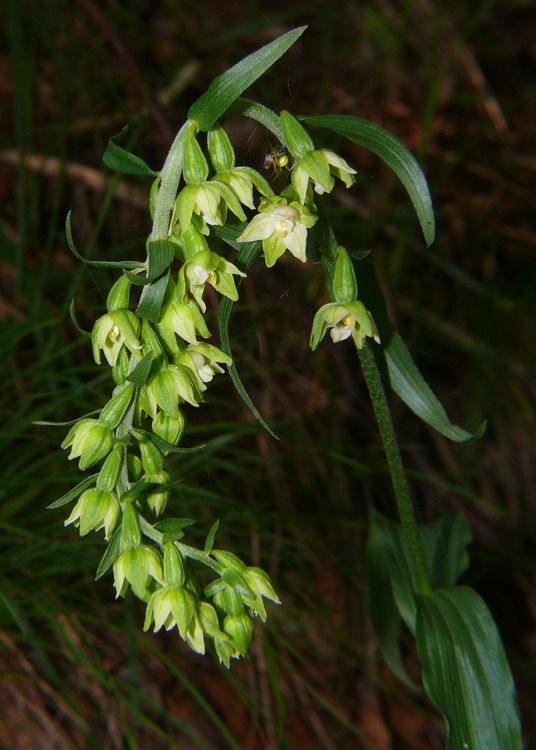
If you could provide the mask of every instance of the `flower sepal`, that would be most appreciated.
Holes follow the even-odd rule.
[[[114,492],[93,488],[85,491],[81,494],[69,517],[65,520],[64,525],[74,524],[79,530],[81,536],[85,536],[91,531],[96,531],[105,528],[105,539],[109,540],[120,514],[120,505]]]
[[[111,429],[97,420],[87,418],[79,421],[71,428],[61,445],[63,449],[71,447],[71,451],[69,455],[69,460],[80,457],[79,468],[84,470],[96,463],[107,455],[113,446],[113,437]]]
[[[379,343],[378,331],[370,313],[358,299],[343,305],[336,303],[327,303],[317,311],[313,323],[310,341],[311,349],[315,350],[327,331],[330,330],[330,335],[334,343],[344,340],[352,336],[355,344],[358,349],[362,348],[366,337],[372,337]]]
[[[201,390],[205,390],[207,385],[213,378],[215,374],[225,372],[219,363],[227,364],[228,365],[232,364],[232,358],[213,345],[206,343],[202,343],[194,346],[189,346],[178,354],[173,361],[174,364],[182,365],[189,368],[197,379],[198,385]]]

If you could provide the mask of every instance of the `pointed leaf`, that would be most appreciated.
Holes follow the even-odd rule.
[[[379,156],[397,175],[407,190],[416,211],[427,245],[433,243],[435,232],[435,224],[431,197],[426,180],[415,158],[401,142],[388,131],[381,127],[364,119],[346,115],[325,115],[301,118],[305,122],[327,128],[368,149]]]
[[[116,140],[120,140],[126,133],[129,127],[124,127],[120,133],[110,138],[108,144],[106,151],[102,158],[104,162],[110,169],[127,174],[138,174],[152,176],[157,175],[141,158],[127,151],[115,143]]]
[[[497,628],[486,605],[475,591],[464,586],[439,589],[428,597],[418,597],[418,610],[416,639],[423,670],[423,679],[426,691],[444,716],[448,726],[449,736],[446,750],[521,750],[520,726],[515,697],[515,688]]]
[[[195,520],[184,518],[167,518],[160,521],[154,525],[157,530],[163,534],[162,544],[169,541],[175,541],[180,539],[184,536],[183,529],[195,523]]]
[[[150,321],[156,323],[160,321],[161,308],[166,290],[168,285],[168,281],[169,273],[165,273],[159,278],[143,288],[142,294],[136,311],[137,315]]]
[[[73,299],[70,304],[69,309],[71,319],[75,327],[80,334],[89,339],[93,338],[92,337],[92,333],[81,328],[78,323],[75,311],[75,304]]]
[[[130,261],[98,261],[88,260],[79,254],[75,246],[72,234],[71,217],[71,211],[69,211],[66,218],[66,237],[69,248],[76,257],[87,265],[98,267],[121,268],[121,269],[128,268],[143,268],[144,264],[140,262]]]
[[[188,119],[196,122],[198,127],[202,130],[209,130],[239,96],[270,67],[275,63],[302,34],[306,27],[302,26],[281,36],[245,58],[215,79],[204,94],[191,106],[188,115]]]
[[[173,260],[175,256],[175,251],[178,246],[170,240],[162,239],[157,239],[148,241],[148,267],[147,276],[152,279],[157,277],[166,270]]]
[[[98,472],[86,478],[59,499],[45,507],[48,509],[53,509],[61,507],[75,499],[87,488],[92,484],[93,484],[98,476]]]
[[[113,534],[99,565],[97,570],[95,580],[97,580],[104,575],[114,562],[121,550],[121,526],[120,524]]]
[[[190,453],[205,448],[207,444],[202,444],[189,448],[181,448],[169,443],[157,435],[139,428],[130,432],[139,440],[138,435],[151,441],[159,450],[174,453]]]
[[[458,442],[480,437],[486,428],[484,422],[475,433],[471,433],[451,423],[445,410],[420,373],[400,335],[394,329],[388,317],[384,297],[376,277],[373,263],[370,258],[365,258],[354,265],[361,294],[361,299],[371,314],[378,328],[382,346],[374,348],[374,353],[379,360],[384,359],[383,371],[388,373],[388,378],[393,389],[412,411],[425,422],[450,439]]]
[[[434,588],[452,586],[468,566],[466,547],[472,538],[467,520],[460,512],[453,512],[445,515],[433,524],[419,526],[418,530],[426,565]],[[381,556],[383,573],[388,570],[395,602],[400,615],[411,632],[415,632],[417,613],[415,595],[416,586],[413,578],[411,563],[400,524],[389,520],[375,510],[371,514],[370,534],[373,534],[373,549],[376,565]]]
[[[402,620],[394,597],[391,582],[389,551],[387,547],[385,534],[378,524],[370,523],[366,549],[366,566],[368,607],[375,636],[382,654],[391,671],[403,682],[408,685],[413,685],[402,662],[399,640]]]
[[[144,386],[148,378],[154,358],[154,354],[149,353],[139,361],[133,370],[128,374],[126,379],[139,387]]]
[[[261,248],[261,242],[239,243],[235,239],[243,232],[244,225],[228,225],[215,228],[215,233],[228,244],[238,251],[235,261],[240,270],[247,271],[260,252]],[[220,302],[218,317],[218,327],[222,351],[232,357],[228,329],[233,302],[225,296]],[[234,363],[226,366],[237,391],[255,417],[270,434],[277,439],[277,435],[272,431],[250,398],[239,376]],[[238,278],[237,286],[242,282]]]
[[[39,426],[49,426],[62,427],[71,426],[82,420],[92,416],[101,412],[101,409],[96,409],[82,416],[70,421],[64,422],[38,421],[31,422],[33,424]]]
[[[214,523],[211,527],[207,536],[204,547],[204,552],[208,554],[211,552],[219,525],[219,519],[214,522]]]

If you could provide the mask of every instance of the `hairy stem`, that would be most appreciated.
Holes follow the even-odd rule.
[[[371,345],[366,340],[363,347],[358,352],[380,433],[386,456],[404,536],[407,543],[418,593],[429,596],[432,592],[432,587],[428,571],[424,560],[422,548],[418,534],[418,530],[398,442],[392,421],[385,393]]]

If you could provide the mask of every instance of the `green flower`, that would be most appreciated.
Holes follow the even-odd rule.
[[[65,520],[64,525],[73,524],[80,529],[80,535],[84,536],[92,530],[98,531],[103,528],[105,529],[105,539],[109,539],[115,527],[120,514],[120,506],[115,493],[92,488],[87,490],[81,494],[69,517]]]
[[[167,631],[176,626],[182,638],[185,639],[193,619],[195,610],[195,598],[189,591],[179,585],[169,585],[159,589],[152,594],[148,603],[144,625],[144,630],[148,629],[154,621],[154,632],[156,632],[164,625]]]
[[[246,217],[235,194],[230,187],[222,182],[212,180],[195,184],[188,184],[181,191],[176,200],[176,216],[179,221],[181,231],[185,232],[190,226],[193,214],[199,215],[207,225],[222,225],[226,222],[227,209],[231,210],[240,221],[244,221]]]
[[[150,491],[146,491],[146,496],[147,504],[155,515],[158,516],[164,511],[168,500],[169,492],[166,488],[171,482],[171,477],[167,472],[163,471],[158,472],[143,474],[143,481],[149,485],[154,485]]]
[[[152,426],[153,433],[172,445],[177,445],[182,437],[185,427],[186,420],[182,412],[178,408],[178,416],[171,417],[160,410],[154,419],[153,417]]]
[[[172,353],[176,354],[180,351],[175,338],[175,334],[190,344],[198,344],[197,335],[207,338],[210,334],[199,308],[192,300],[181,301],[174,299],[165,307],[160,321],[157,325],[158,332]]]
[[[253,196],[253,186],[264,196],[273,196],[273,191],[265,179],[255,170],[249,167],[234,167],[234,168],[219,172],[214,176],[214,180],[218,181],[227,185],[233,192],[239,201],[250,209],[254,209]]]
[[[245,277],[245,273],[241,272],[237,267],[214,252],[208,251],[203,251],[194,256],[181,267],[178,280],[178,293],[186,294],[186,290],[190,291],[202,311],[206,312],[206,306],[202,298],[205,287],[207,283],[211,285],[221,294],[236,302],[238,295],[233,275]]]
[[[147,588],[152,578],[159,583],[164,585],[161,557],[155,549],[146,545],[139,546],[129,547],[119,554],[113,565],[114,577],[116,592],[116,598],[125,595],[129,582],[135,595],[145,601],[150,594]]]
[[[247,653],[252,636],[253,630],[253,625],[249,616],[245,614],[237,616],[231,615],[226,616],[223,623],[223,631],[230,639],[239,655],[244,655]]]
[[[106,314],[97,320],[92,331],[92,342],[94,358],[97,364],[101,364],[100,351],[101,348],[109,364],[113,367],[123,346],[140,358],[139,350],[142,348],[138,338],[140,331],[140,321],[134,313],[128,310],[116,310]]]
[[[189,346],[174,358],[174,364],[183,365],[191,370],[197,379],[198,385],[201,390],[206,390],[206,384],[211,381],[216,373],[224,373],[224,369],[218,363],[223,363],[228,365],[232,363],[232,359],[226,354],[215,346],[206,343],[202,343],[196,346]]]
[[[360,301],[355,300],[344,305],[336,303],[329,303],[320,308],[316,314],[313,323],[310,342],[311,348],[315,350],[329,328],[332,340],[336,343],[352,336],[358,349],[362,348],[366,336],[373,337],[379,344],[380,342],[377,329],[370,313]]]
[[[287,249],[298,259],[302,262],[306,262],[306,248],[307,232],[316,222],[318,217],[311,213],[309,209],[297,202],[292,202],[288,205],[285,198],[275,196],[261,200],[259,207],[259,212],[252,220],[237,239],[238,242],[248,242],[261,240],[267,266],[271,267]]]
[[[63,449],[67,448],[71,445],[71,451],[69,455],[69,460],[80,456],[79,467],[82,471],[91,466],[107,455],[113,446],[113,439],[112,430],[107,426],[94,419],[87,418],[81,420],[71,428],[61,445]]]
[[[317,194],[330,193],[334,185],[334,176],[343,181],[347,188],[355,182],[353,175],[357,172],[349,166],[346,161],[331,151],[323,149],[321,150],[308,151],[294,166],[291,177],[292,183],[299,197],[301,204],[305,201],[309,180],[312,181],[314,189]]]
[[[156,417],[158,407],[169,416],[178,419],[180,415],[178,405],[184,401],[197,407],[202,398],[196,379],[189,369],[180,365],[172,365],[162,369],[145,385],[150,417]]]

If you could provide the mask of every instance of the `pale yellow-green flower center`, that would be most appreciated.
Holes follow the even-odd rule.
[[[274,228],[274,233],[281,237],[283,237],[293,230],[298,218],[298,212],[290,206],[278,206],[274,211],[274,216],[275,220],[273,228]]]
[[[115,341],[119,338],[120,334],[120,330],[118,326],[114,325],[111,329],[108,335],[111,340]]]

